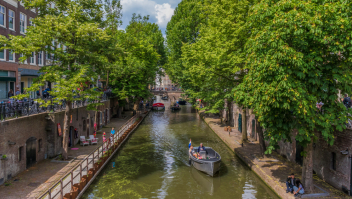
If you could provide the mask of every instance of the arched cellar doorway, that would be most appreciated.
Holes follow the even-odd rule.
[[[36,162],[36,140],[38,140],[34,137],[30,137],[26,142],[26,167],[27,169],[34,165]]]

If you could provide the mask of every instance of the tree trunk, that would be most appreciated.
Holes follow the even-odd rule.
[[[134,103],[133,110],[137,111],[139,107],[140,99],[136,100]]]
[[[65,160],[68,159],[68,151],[69,133],[69,124],[70,120],[71,102],[69,101],[65,103],[67,104],[66,105],[64,118],[64,122],[63,127],[64,125],[63,138],[63,151],[62,155]]]
[[[302,176],[302,183],[304,187],[305,193],[313,193],[313,138],[311,138],[311,142],[304,148],[305,156],[303,157]]]
[[[246,110],[248,109],[244,108],[242,110],[242,142],[243,144],[246,140],[247,142],[247,129],[246,114]]]
[[[264,137],[263,130],[261,126],[260,125],[260,121],[259,123],[256,119],[256,128],[258,135],[259,139],[260,151],[260,156],[263,157],[264,157],[264,154],[266,150],[265,142]]]

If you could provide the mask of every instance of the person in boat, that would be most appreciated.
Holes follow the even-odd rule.
[[[197,158],[198,157],[197,153],[193,151],[193,146],[190,146],[189,151],[191,154],[193,156]]]
[[[200,143],[200,145],[198,149],[198,153],[201,151],[206,151],[204,145],[203,147],[203,143]]]

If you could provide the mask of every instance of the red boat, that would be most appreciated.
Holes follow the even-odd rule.
[[[152,107],[153,110],[165,110],[165,105],[162,103],[154,103]]]

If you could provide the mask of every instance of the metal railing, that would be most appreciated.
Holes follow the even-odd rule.
[[[105,142],[98,147],[91,153],[88,155],[79,163],[58,181],[45,192],[38,197],[40,199],[59,199],[63,198],[65,194],[70,193],[73,185],[80,182],[83,176],[87,175],[90,169],[94,168],[94,164],[98,162],[101,157],[113,147],[115,143],[117,143],[119,139],[139,118],[140,112],[138,111],[136,115],[131,118],[112,136]]]
[[[46,102],[52,102],[46,107],[42,106],[42,103],[37,102],[35,99],[30,99],[26,101],[15,101],[15,100],[0,104],[0,121],[4,121],[7,119],[11,119],[26,116],[43,113],[46,112],[55,112],[62,111],[66,108],[66,104],[64,100],[62,103],[53,103],[53,99],[45,99]],[[99,101],[90,101],[86,100],[84,101],[76,101],[72,102],[72,108],[76,108],[86,106],[89,104],[93,103],[97,103]],[[102,98],[101,97],[101,102],[108,100],[108,97],[104,94]]]

